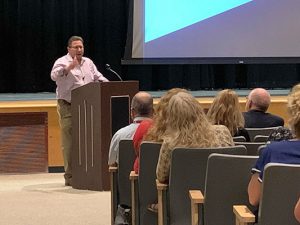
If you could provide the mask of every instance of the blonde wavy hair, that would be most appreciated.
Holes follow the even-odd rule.
[[[243,128],[244,126],[244,118],[240,109],[239,104],[238,96],[235,91],[229,89],[225,89],[225,90],[220,91],[215,98],[207,114],[207,116],[212,124],[218,125],[222,125],[226,126],[229,130],[232,136],[234,136],[238,129],[239,128]]]
[[[298,139],[300,138],[300,84],[298,84],[294,86],[291,92],[288,97],[288,101],[287,105],[288,111],[290,117],[289,122],[289,124],[292,130]]]
[[[177,88],[173,88],[166,92],[162,97],[158,104],[156,105],[153,117],[153,124],[149,129],[149,130],[145,136],[144,140],[149,141],[162,142],[162,136],[164,133],[166,129],[166,107],[169,103],[171,97],[180,92],[184,92],[188,93],[186,89]]]
[[[175,147],[210,147],[217,146],[217,141],[215,137],[213,126],[209,122],[202,108],[198,102],[191,94],[184,92],[179,92],[171,98],[169,103],[166,107],[166,116],[165,118],[166,130],[162,137],[167,148],[172,149]]]

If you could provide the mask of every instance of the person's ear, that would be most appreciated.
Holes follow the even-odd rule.
[[[248,102],[249,100],[249,109],[251,109],[253,104],[251,100],[249,98]]]
[[[130,112],[131,117],[133,120],[136,114],[134,108],[132,108],[131,107]]]

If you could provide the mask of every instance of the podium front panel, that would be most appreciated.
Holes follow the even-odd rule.
[[[108,155],[111,137],[116,131],[130,123],[130,104],[133,97],[138,91],[138,81],[126,81],[120,82],[90,83],[72,91],[72,131],[73,139],[72,162],[72,184],[73,188],[95,190],[101,191],[110,189],[108,167]]]

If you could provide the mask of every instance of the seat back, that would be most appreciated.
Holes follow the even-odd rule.
[[[274,225],[297,225],[299,224],[296,220],[293,213],[295,205],[299,197],[300,193],[300,165],[283,164],[275,163],[268,163],[265,168],[263,180],[262,191],[260,202],[258,222],[259,225],[265,225],[269,224]]]
[[[130,139],[124,139],[119,142],[119,154],[118,175],[118,204],[125,204],[123,205],[131,206],[131,189],[129,177],[130,171],[132,171],[135,158],[135,153],[132,140]]]
[[[262,145],[258,147],[257,151],[257,155],[260,156],[267,145]]]
[[[256,142],[267,142],[267,141],[269,137],[270,136],[262,135],[257,135],[255,136],[253,141]]]
[[[169,195],[167,201],[169,205],[169,213],[168,211],[170,225],[190,225],[191,223],[190,213],[191,211],[189,196],[189,190],[193,189],[197,189],[204,190],[205,184],[206,169],[207,165],[208,156],[212,153],[219,153],[239,155],[246,155],[246,148],[243,146],[231,146],[233,147],[213,148],[178,148],[174,149],[172,153],[171,162],[169,182]]]
[[[205,187],[204,220],[204,225],[235,225],[235,218],[232,212],[232,205],[249,205],[248,200],[247,188],[251,175],[251,169],[258,158],[258,156],[227,155],[223,154],[211,154],[208,159]]]
[[[234,138],[233,136],[233,141],[236,142],[246,142],[246,138],[243,136],[235,136]]]
[[[144,225],[153,225],[157,224],[157,214],[154,213],[147,210],[147,206],[150,204],[157,203],[156,175],[156,169],[160,150],[161,146],[161,143],[149,142],[142,142],[140,150],[140,165],[139,169],[138,188],[138,195],[139,197],[138,202],[139,220],[139,224]]]
[[[269,136],[270,134],[273,130],[279,128],[277,127],[268,127],[266,128],[245,128],[247,131],[249,135],[250,139],[250,141],[254,141],[254,137],[257,135],[260,135]]]
[[[237,145],[244,145],[246,147],[247,151],[247,155],[253,155],[255,156],[259,154],[257,152],[259,147],[266,144],[265,142],[234,142],[236,146]]]

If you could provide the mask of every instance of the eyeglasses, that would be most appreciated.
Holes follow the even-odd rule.
[[[82,46],[74,46],[70,47],[70,48],[78,50],[79,49],[84,49],[84,47]]]

